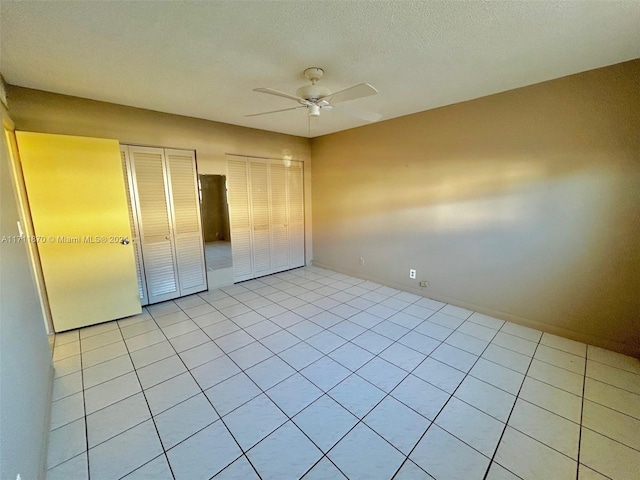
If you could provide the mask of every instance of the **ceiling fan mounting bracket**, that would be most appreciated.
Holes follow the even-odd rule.
[[[304,73],[305,77],[309,80],[314,84],[324,76],[324,71],[322,68],[316,67],[310,67],[306,69],[305,69],[303,73]]]

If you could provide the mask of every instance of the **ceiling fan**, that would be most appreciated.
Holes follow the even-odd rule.
[[[245,115],[245,117],[251,117],[302,109],[308,109],[308,117],[318,117],[322,111],[332,110],[337,104],[377,94],[377,90],[368,83],[363,83],[332,93],[328,88],[317,83],[324,75],[324,69],[317,67],[311,67],[304,70],[305,77],[311,81],[311,85],[306,85],[298,89],[295,96],[269,88],[257,88],[252,91],[283,97],[298,102],[299,106],[255,114]],[[371,122],[379,121],[382,115],[375,113],[358,110],[340,105],[335,109],[347,115]]]

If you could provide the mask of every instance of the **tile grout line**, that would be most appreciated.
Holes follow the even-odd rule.
[[[529,365],[518,390],[515,400],[508,416],[504,423],[505,427],[504,427],[498,440],[497,445],[494,451],[489,464],[485,473],[483,480],[487,480],[487,477],[489,473],[491,466],[495,461],[495,457],[500,447],[501,442],[507,429],[509,426],[509,421],[514,410],[521,392],[522,388],[526,379],[528,375],[529,370],[532,364],[538,347],[542,338],[543,334],[541,332],[538,342],[530,360]],[[516,474],[515,473],[498,463],[501,467],[512,473]]]
[[[586,385],[586,375],[588,359],[588,344],[585,349],[584,370],[583,376],[582,395],[581,401],[580,420],[580,424],[578,440],[577,466],[576,476],[576,480],[579,480],[580,464],[580,457],[582,445],[581,446],[582,438],[583,423],[584,411],[585,393]]]

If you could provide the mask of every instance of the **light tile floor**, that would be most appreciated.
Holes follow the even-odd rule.
[[[148,307],[138,316],[56,335],[53,355],[56,367],[47,479],[213,479],[392,479],[538,479],[551,480],[640,479],[640,360],[527,328],[419,296],[314,267],[307,267]]]
[[[205,258],[208,271],[213,271],[219,269],[232,267],[232,258],[231,241],[215,241],[213,242],[206,242],[204,246],[205,248]]]

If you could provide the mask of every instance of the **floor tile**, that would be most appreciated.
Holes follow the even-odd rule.
[[[184,310],[191,308],[195,306],[202,305],[206,303],[201,297],[196,294],[184,297],[174,300],[174,303]]]
[[[403,463],[401,468],[393,478],[395,480],[430,480],[434,479],[412,461],[408,459]]]
[[[324,457],[302,478],[305,480],[325,480],[329,479],[336,480],[347,480],[345,476],[339,471],[331,461]]]
[[[155,417],[155,423],[165,450],[168,450],[218,419],[218,416],[204,394],[199,394],[167,410]]]
[[[374,478],[390,478],[399,467],[404,459],[402,454],[365,425],[359,424],[352,430],[329,452],[328,456],[350,480],[366,480]]]
[[[394,389],[407,375],[407,372],[384,360],[378,357],[376,357],[359,369],[356,373],[387,393]]]
[[[293,420],[296,424],[322,451],[326,452],[332,448],[346,433],[358,423],[358,419],[344,408],[332,399],[325,395],[314,402],[293,418]]]
[[[84,417],[84,399],[83,392],[79,392],[74,394],[53,402],[51,408],[51,420],[50,429],[53,430]]]
[[[215,408],[219,415],[224,416],[236,408],[259,395],[261,391],[247,375],[241,372],[205,391],[205,393]]]
[[[174,355],[137,370],[137,375],[144,390],[157,384],[183,373],[187,370],[184,364],[178,355]]]
[[[192,369],[217,358],[224,355],[224,353],[214,342],[208,342],[180,353],[179,355],[187,367],[187,368]]]
[[[216,480],[261,480],[245,456],[243,455],[228,466],[213,478]]]
[[[324,311],[323,309],[314,305],[308,303],[294,309],[293,308],[293,312],[307,319],[316,315]]]
[[[589,360],[587,363],[586,376],[628,391],[640,395],[640,375],[629,372],[625,370],[610,366],[602,363]]]
[[[73,356],[67,357],[60,360],[54,361],[55,378],[57,378],[68,375],[75,372],[80,371],[82,367],[81,362],[81,355],[74,355]]]
[[[637,478],[637,472],[640,471],[640,452],[637,451],[586,428],[582,429],[580,460],[584,465],[596,471],[613,479],[632,479]],[[606,451],[606,455],[601,454]]]
[[[437,426],[432,425],[411,454],[409,458],[429,474],[438,479],[451,479],[482,480],[489,464],[489,459]],[[455,462],[450,461],[454,458]]]
[[[430,357],[466,373],[473,367],[478,358],[477,356],[460,349],[447,344],[443,343],[430,354]]]
[[[74,342],[78,342],[80,337],[79,336],[79,330],[73,330],[56,334],[55,335],[55,346],[58,347],[62,345]]]
[[[264,320],[245,328],[245,331],[253,337],[258,340],[277,332],[281,330],[279,326],[269,320]]]
[[[229,334],[241,330],[235,323],[230,320],[225,320],[203,328],[203,330],[211,339],[215,340],[219,338]]]
[[[252,310],[247,306],[239,302],[232,305],[218,309],[222,314],[231,319],[235,319],[234,318],[249,312]]]
[[[490,328],[495,330],[499,330],[505,322],[504,321],[487,315],[481,314],[475,311],[468,319],[468,321]]]
[[[49,441],[47,463],[47,469],[50,469],[80,454],[86,450],[85,418],[81,418],[49,432]]]
[[[381,390],[355,374],[353,374],[328,392],[331,397],[352,413],[359,418],[363,417],[385,396],[385,392]]]
[[[511,427],[572,458],[577,460],[580,430],[579,425],[525,401],[521,399],[518,399],[508,423]]]
[[[634,394],[610,385],[589,378],[585,378],[585,387],[584,398],[595,402],[631,416],[640,420],[640,396]]]
[[[89,450],[89,466],[91,479],[96,480],[119,478],[131,472],[163,452],[153,421],[147,421]],[[135,444],[135,448],[130,447]]]
[[[182,311],[178,311],[176,312],[172,312],[168,314],[154,317],[155,321],[159,327],[163,328],[171,325],[176,324],[189,319],[189,317]]]
[[[314,362],[323,356],[321,352],[304,342],[302,342],[283,351],[277,355],[296,370],[300,370]]]
[[[100,334],[82,339],[80,343],[82,352],[87,352],[94,349],[108,345],[114,343],[119,342],[123,340],[122,334],[120,332],[119,328],[112,330]]]
[[[480,358],[472,369],[469,374],[494,386],[502,389],[512,394],[516,395],[518,392],[524,379],[523,375],[517,372]]]
[[[190,371],[193,377],[203,390],[213,386],[240,372],[241,370],[229,357],[225,355],[197,367]]]
[[[211,478],[238,458],[242,453],[227,429],[221,421],[216,422],[192,436],[167,452],[169,461],[176,480],[203,480]]]
[[[492,343],[487,348],[482,354],[481,357],[492,362],[514,370],[525,375],[527,372],[531,361],[531,357],[524,355]]]
[[[426,430],[431,422],[395,399],[390,396],[382,400],[363,420],[366,424],[402,452],[406,455],[408,455]]]
[[[130,358],[128,355],[124,355],[83,370],[83,385],[85,389],[87,389],[109,380],[133,371],[134,367]]]
[[[547,346],[569,353],[583,357],[586,357],[587,348],[586,344],[568,339],[545,332],[542,337],[540,343]]]
[[[329,356],[337,362],[353,371],[357,370],[374,357],[374,355],[360,347],[351,343],[347,343],[331,352]]]
[[[225,416],[224,421],[227,427],[244,451],[248,450],[287,421],[287,418],[275,404],[265,395],[262,394]]]
[[[320,326],[308,320],[305,320],[292,326],[287,329],[290,333],[302,340],[304,340],[310,337],[319,333],[323,330]]]
[[[141,388],[136,374],[132,372],[100,384],[94,387],[85,390],[85,404],[87,415],[110,405],[141,391]]]
[[[132,352],[130,356],[135,368],[140,368],[173,355],[175,354],[175,350],[168,341],[164,341],[157,344]]]
[[[482,354],[488,346],[489,342],[457,331],[454,331],[445,341],[445,343],[453,346],[472,354],[478,356]]]
[[[428,320],[423,322],[415,328],[415,332],[422,334],[441,341],[445,340],[454,330],[431,322]]]
[[[356,314],[360,312],[360,310],[344,303],[343,303],[329,310],[329,312],[344,319],[348,319]]]
[[[516,399],[515,396],[471,376],[467,376],[456,391],[455,397],[460,399],[502,422],[506,422],[510,414]]]
[[[266,393],[270,398],[287,416],[292,417],[298,413],[322,395],[324,393],[301,375],[297,373],[268,390]]]
[[[347,343],[345,339],[327,330],[322,332],[307,339],[306,342],[318,350],[326,354],[327,354],[341,346]]]
[[[539,345],[534,356],[535,359],[569,370],[580,375],[584,375],[585,369],[585,358],[568,353],[543,345]]]
[[[330,312],[323,312],[315,315],[308,320],[310,320],[317,325],[321,326],[323,328],[328,328],[333,326],[337,323],[340,323],[343,319],[342,317]]]
[[[266,320],[266,318],[254,311],[250,311],[234,317],[232,319],[236,324],[242,328],[246,328]]]
[[[88,480],[88,469],[87,454],[85,452],[68,460],[46,472],[46,480],[67,480],[71,479],[78,480]]]
[[[539,381],[531,377],[526,377],[519,395],[519,397],[529,402],[574,422],[580,423],[582,407],[582,399],[581,397]]]
[[[151,418],[151,415],[144,396],[141,392],[111,405],[87,416],[87,434],[89,449]]]
[[[408,347],[396,342],[379,354],[379,357],[408,372],[412,371],[416,367],[426,358],[426,356]]]
[[[396,309],[390,308],[380,304],[376,304],[364,310],[365,312],[373,315],[382,319],[387,319],[399,311]]]
[[[217,311],[200,316],[196,317],[191,320],[202,329],[204,328],[221,322],[228,319],[221,313]]]
[[[82,378],[82,372],[76,372],[65,376],[57,378],[53,381],[52,401],[57,401],[61,399],[77,393],[83,391]]]
[[[520,337],[528,340],[534,342],[538,342],[542,335],[541,331],[537,330],[510,322],[506,322],[501,329],[501,331],[506,333]]]
[[[576,462],[555,450],[512,428],[507,427],[496,453],[495,461],[523,479],[537,479],[572,480],[576,478],[577,466]]]
[[[625,355],[601,348],[589,345],[587,355],[589,359],[636,374],[640,374],[640,359]]]
[[[395,314],[388,318],[387,321],[408,329],[413,329],[429,317],[435,312],[413,305],[403,311]]]
[[[329,328],[329,331],[338,335],[346,340],[350,340],[365,332],[365,328],[359,325],[348,320],[345,320]]]
[[[577,395],[581,396],[583,389],[583,376],[555,366],[533,359],[527,375],[543,382]]]
[[[446,328],[455,330],[464,323],[465,319],[451,315],[445,313],[443,309],[429,317],[428,322],[439,325]]]
[[[271,321],[283,328],[288,328],[306,319],[290,311],[285,311],[285,312],[275,316],[271,318]]]
[[[431,358],[426,358],[413,372],[414,375],[449,393],[453,393],[466,375],[462,372]]]
[[[295,345],[301,341],[300,339],[292,334],[285,330],[281,330],[278,332],[263,338],[259,341],[274,353],[279,353]]]
[[[300,371],[300,373],[322,390],[326,392],[332,388],[344,379],[348,377],[351,373],[348,369],[328,357],[323,357]]]
[[[396,341],[402,337],[409,332],[409,329],[387,320],[385,320],[372,328],[372,332],[374,332],[394,341]]]
[[[383,319],[368,312],[363,311],[349,318],[350,321],[357,324],[366,329],[372,328],[379,323],[383,322]]]
[[[153,319],[149,318],[148,320],[144,320],[140,322],[130,325],[122,327],[121,328],[122,337],[125,339],[159,329],[158,325],[156,323]]]
[[[587,467],[580,463],[579,468],[578,480],[608,480],[608,478]]]
[[[245,346],[255,341],[255,339],[248,334],[244,330],[239,330],[224,336],[216,338],[214,341],[225,353],[229,353]]]
[[[532,357],[537,347],[537,343],[531,341],[514,335],[509,334],[503,331],[499,331],[495,336],[491,343],[508,349],[526,356]]]
[[[199,305],[189,307],[184,310],[187,315],[191,318],[195,318],[202,315],[215,311],[214,307],[208,304],[204,303]]]
[[[124,477],[123,480],[173,480],[173,475],[169,466],[166,456],[162,454]]]
[[[490,467],[485,480],[519,480],[520,478],[503,467],[497,463],[493,462]]]
[[[172,345],[178,354],[187,350],[208,342],[211,340],[202,330],[198,329],[186,334],[175,337],[169,340]]]
[[[495,329],[484,326],[473,322],[469,320],[463,323],[457,330],[457,331],[466,335],[472,336],[478,339],[490,342],[497,333]]]
[[[113,330],[117,330],[119,325],[115,322],[106,322],[104,323],[98,324],[87,327],[81,328],[79,332],[80,334],[80,340],[86,339],[86,338]]]
[[[134,337],[129,338],[125,340],[126,345],[129,352],[133,352],[141,349],[164,341],[167,339],[162,331],[158,330],[154,330]]]
[[[469,310],[449,304],[443,307],[440,311],[441,312],[448,315],[454,316],[461,319],[466,320],[472,315],[473,311]]]
[[[388,338],[378,334],[372,331],[366,331],[352,340],[352,344],[353,343],[376,355],[378,354],[394,342]]]
[[[314,465],[317,460],[321,458],[322,453],[290,420],[246,453],[249,458],[262,478],[266,480],[295,479],[299,478]],[[286,451],[286,455],[281,454]]]
[[[276,316],[285,313],[287,310],[283,307],[279,305],[274,304],[270,302],[271,304],[264,306],[256,308],[256,311],[263,316],[269,319],[271,319]]]
[[[126,355],[128,352],[124,342],[118,342],[113,344],[102,347],[86,352],[82,352],[82,364],[83,368],[87,368],[123,355]]]
[[[198,385],[189,373],[184,373],[151,388],[145,391],[145,395],[150,408],[153,415],[157,415],[167,409],[187,399],[201,391]]]
[[[441,342],[430,337],[421,334],[414,331],[411,331],[397,342],[415,350],[425,355],[428,355],[439,346]]]
[[[627,446],[640,451],[640,420],[634,418],[585,399],[583,410],[582,425],[602,435],[606,436]]]
[[[439,310],[446,305],[445,303],[425,297],[416,302],[415,304],[435,311]]]
[[[246,369],[260,362],[261,362],[274,355],[272,352],[259,342],[256,341],[230,353],[229,356],[241,369]]]
[[[248,369],[244,372],[263,390],[267,390],[283,380],[294,374],[295,370],[278,357],[274,356]]]
[[[181,311],[180,307],[176,303],[172,301],[167,301],[157,304],[148,306],[147,309],[154,318],[172,313]]]
[[[435,421],[437,425],[448,432],[485,455],[491,458],[497,446],[504,427],[503,423],[490,416],[478,409],[454,397],[449,400],[449,401]]]
[[[408,375],[391,393],[392,396],[428,419],[433,420],[448,400],[450,395],[430,384],[412,375]]]

